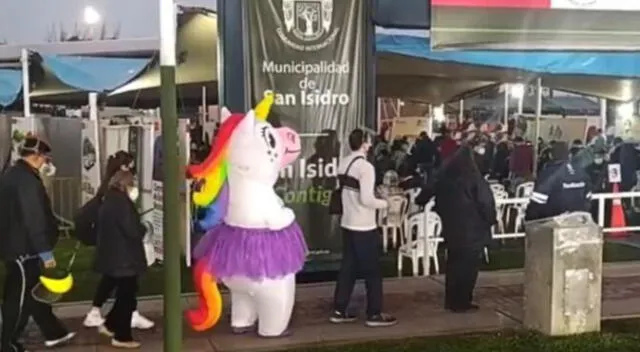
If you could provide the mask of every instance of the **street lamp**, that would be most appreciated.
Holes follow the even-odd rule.
[[[84,22],[88,25],[95,25],[101,21],[101,16],[100,14],[94,7],[90,6],[86,6],[83,13],[83,18]]]

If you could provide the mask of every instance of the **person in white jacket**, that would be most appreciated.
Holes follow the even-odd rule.
[[[397,321],[395,317],[382,312],[383,289],[382,284],[382,275],[380,265],[381,237],[376,220],[376,210],[389,207],[386,200],[376,198],[374,193],[375,179],[375,172],[374,167],[367,159],[367,154],[371,145],[371,138],[362,129],[355,129],[349,136],[349,145],[352,153],[340,161],[338,173],[343,181],[342,188],[342,196],[343,212],[341,220],[343,243],[341,267],[335,291],[334,302],[334,312],[330,318],[331,322],[337,324],[354,322],[358,319],[347,311],[358,273],[365,279],[367,294],[367,314],[366,327],[383,327],[395,325]]]

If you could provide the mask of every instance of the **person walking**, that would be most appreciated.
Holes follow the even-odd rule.
[[[35,300],[31,292],[38,283],[44,268],[51,269],[57,267],[53,252],[58,239],[58,229],[51,202],[41,178],[45,173],[51,177],[55,170],[49,156],[51,149],[50,145],[37,137],[27,137],[19,148],[20,159],[0,177],[0,255],[5,267],[5,275],[2,309],[1,352],[24,352],[24,348],[18,341],[25,330],[28,320],[32,318],[44,335],[46,348],[57,347],[73,339],[75,333],[69,332],[58,318],[53,313],[51,305]]]
[[[382,275],[380,266],[381,238],[376,220],[376,210],[387,208],[389,204],[384,200],[376,198],[374,193],[375,177],[375,171],[373,165],[365,158],[371,146],[371,139],[362,129],[356,129],[350,133],[348,140],[352,153],[342,160],[339,165],[339,177],[342,189],[342,196],[343,211],[341,222],[343,245],[343,255],[334,296],[334,312],[329,321],[336,324],[354,322],[358,319],[347,311],[358,273],[364,277],[367,293],[367,312],[366,327],[385,327],[394,325],[398,322],[395,317],[382,312],[383,298]]]
[[[116,281],[107,276],[103,276],[98,285],[95,292],[92,305],[84,320],[83,325],[88,328],[96,328],[104,324],[105,320],[102,315],[101,311],[103,306],[112,295],[116,286]],[[118,151],[108,159],[105,176],[97,192],[96,197],[103,198],[107,192],[110,179],[119,171],[129,171],[133,172],[135,166],[133,155],[125,151]],[[131,327],[136,329],[147,330],[154,327],[155,323],[141,314],[136,310],[132,313]]]
[[[145,272],[147,265],[143,243],[145,231],[135,205],[139,192],[134,183],[134,176],[131,172],[120,170],[110,179],[99,214],[95,262],[94,269],[115,285],[115,303],[106,318],[104,324],[98,328],[101,334],[112,338],[111,343],[112,347],[133,349],[139,348],[141,344],[133,339],[131,326],[132,315],[136,308],[136,296],[138,289],[138,277]]]

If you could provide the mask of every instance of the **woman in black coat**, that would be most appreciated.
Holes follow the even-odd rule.
[[[100,211],[98,222],[97,240],[95,260],[95,270],[114,283],[116,288],[115,304],[107,316],[104,325],[100,326],[99,330],[101,334],[112,337],[112,346],[123,348],[136,348],[141,345],[133,339],[131,328],[132,315],[136,308],[136,296],[138,288],[138,277],[145,272],[147,265],[143,243],[145,231],[135,205],[138,195],[138,191],[134,183],[134,175],[128,171],[118,171],[109,182]]]
[[[96,289],[93,300],[92,307],[87,314],[84,320],[84,326],[90,328],[98,327],[104,324],[104,319],[102,316],[101,310],[105,302],[111,297],[115,287],[115,283],[107,277],[103,277],[100,281]],[[102,183],[99,188],[96,197],[103,199],[109,188],[109,182],[114,175],[119,171],[130,171],[135,174],[135,161],[133,155],[127,151],[121,150],[112,155],[108,159],[105,174]],[[143,316],[136,310],[133,315],[131,325],[133,328],[146,330],[155,326],[154,322]]]
[[[483,248],[489,244],[492,236],[491,227],[497,223],[495,204],[489,184],[481,175],[474,160],[474,153],[468,145],[460,148],[438,174],[434,185],[428,189],[423,190],[415,201],[420,205],[426,204],[431,196],[435,195],[435,210],[439,215],[442,221],[442,233],[447,250],[447,256],[445,284],[445,308],[458,313],[477,310],[477,306],[472,303],[474,290],[478,274]]]

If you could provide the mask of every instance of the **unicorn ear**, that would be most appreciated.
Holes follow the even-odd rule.
[[[244,116],[238,127],[239,130],[246,133],[252,133],[256,123],[255,114],[253,110],[251,110]]]
[[[220,111],[220,122],[223,123],[231,116],[231,112],[225,107],[222,107]]]

